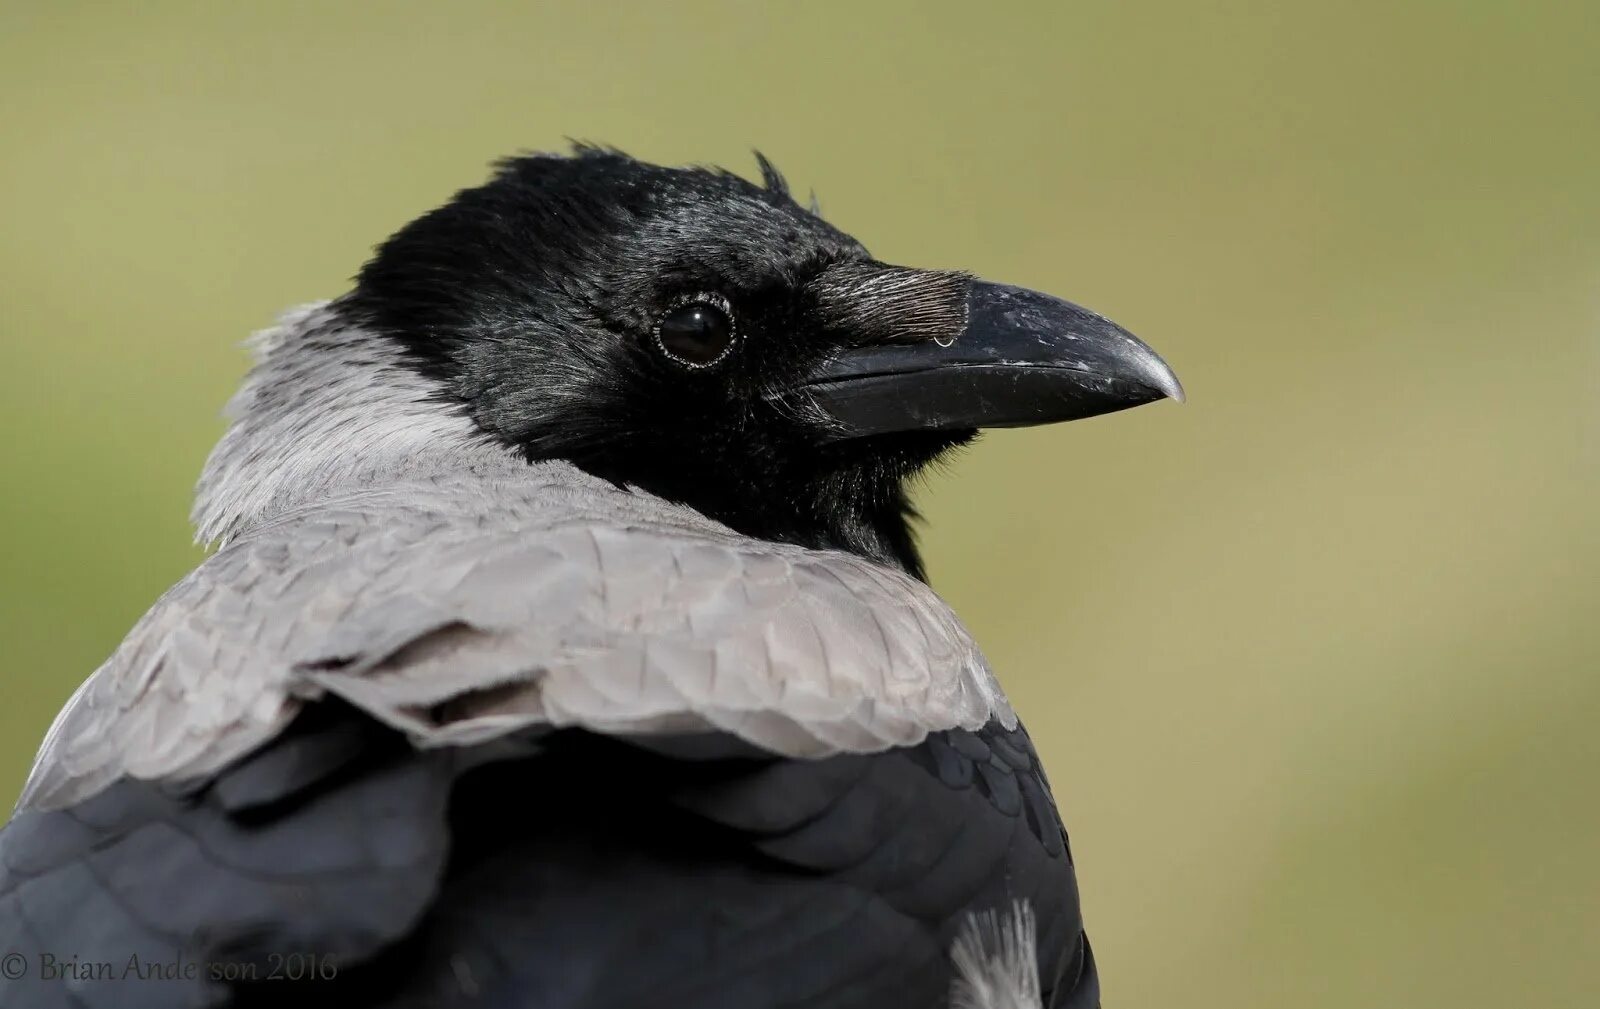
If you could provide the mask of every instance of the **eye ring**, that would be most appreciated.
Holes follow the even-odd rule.
[[[702,370],[715,367],[732,353],[739,339],[739,331],[731,305],[725,297],[714,292],[701,292],[676,299],[661,315],[652,330],[653,341],[657,350],[675,364],[690,370]],[[683,315],[683,309],[704,306],[714,310],[716,316],[687,318],[679,320],[673,317]],[[708,336],[717,343],[702,348],[693,347],[696,336]],[[676,336],[664,335],[663,327],[682,329]],[[696,334],[691,328],[696,325],[702,326],[702,333]],[[702,350],[715,352],[702,357],[695,356]],[[717,333],[719,327],[725,330],[725,334]]]

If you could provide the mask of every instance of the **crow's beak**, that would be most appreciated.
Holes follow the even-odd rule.
[[[803,386],[820,409],[832,419],[834,440],[912,430],[951,430],[1039,425],[1094,416],[1166,398],[1184,400],[1183,388],[1167,364],[1146,344],[1100,315],[1066,301],[1019,287],[973,281],[967,297],[967,323],[953,341],[894,342],[855,347],[825,363]]]

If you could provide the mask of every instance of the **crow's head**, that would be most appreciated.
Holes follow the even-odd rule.
[[[579,148],[572,157],[537,155],[506,160],[493,179],[406,226],[378,249],[340,310],[405,349],[409,364],[440,382],[482,430],[532,460],[565,459],[601,477],[681,502],[752,536],[856,551],[920,573],[903,481],[982,427],[1036,424],[1087,416],[1181,394],[1172,373],[1147,346],[1095,314],[1049,296],[973,280],[965,274],[888,266],[791,198],[781,177],[763,158],[761,187],[723,171],[657,167],[605,149]]]

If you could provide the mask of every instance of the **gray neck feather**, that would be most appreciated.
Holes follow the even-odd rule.
[[[345,321],[328,302],[296,308],[250,341],[257,363],[225,410],[231,426],[209,457],[198,485],[192,517],[201,543],[223,543],[282,512],[341,493],[410,478],[477,471],[504,472],[524,465],[510,450],[488,438],[466,414],[446,397],[440,384],[407,365],[397,345]]]

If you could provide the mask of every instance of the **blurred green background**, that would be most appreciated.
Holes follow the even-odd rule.
[[[158,594],[199,559],[186,522],[189,491],[245,360],[236,343],[288,305],[338,294],[374,242],[514,151],[590,137],[660,162],[714,161],[750,173],[756,145],[883,259],[971,271],[1073,297],[1109,313],[1164,352],[1192,399],[1058,428],[992,434],[922,491],[933,580],[976,632],[1044,749],[1070,827],[1111,1007],[1592,1006],[1600,1003],[1600,532],[1600,9],[1590,2],[843,4],[102,4],[2,2],[0,15],[0,639],[4,648],[0,799],[13,797],[53,712]]]

